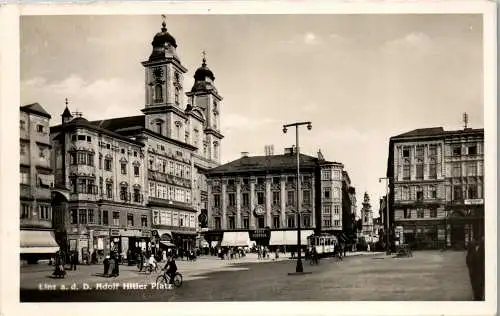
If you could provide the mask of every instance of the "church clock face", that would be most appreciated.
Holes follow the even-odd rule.
[[[162,79],[163,75],[163,73],[164,73],[162,68],[158,67],[159,68],[154,68],[153,70],[153,74],[156,80]]]

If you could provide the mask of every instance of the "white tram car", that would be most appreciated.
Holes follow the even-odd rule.
[[[333,256],[335,250],[338,245],[338,240],[336,236],[329,234],[323,234],[319,235],[312,235],[307,238],[309,252],[310,250],[311,252],[314,247],[317,253],[321,257]]]

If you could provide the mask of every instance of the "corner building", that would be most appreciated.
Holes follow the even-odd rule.
[[[127,144],[129,148],[136,146],[139,154],[141,203],[136,205],[133,199],[128,203],[123,204],[124,209],[116,220],[113,216],[107,224],[114,239],[118,228],[120,236],[129,233],[130,229],[140,223],[140,238],[145,237],[147,248],[153,251],[174,245],[186,249],[194,248],[197,244],[199,231],[200,215],[207,213],[207,188],[204,172],[219,165],[221,143],[223,136],[220,132],[221,97],[214,85],[215,78],[204,57],[201,65],[194,74],[195,83],[188,93],[183,86],[183,77],[187,71],[176,52],[177,44],[175,39],[167,30],[165,21],[161,29],[154,37],[152,43],[152,51],[148,59],[142,62],[145,72],[145,105],[141,110],[143,115],[116,118],[84,122],[87,127]],[[116,174],[102,177],[105,184],[112,177],[115,192],[120,198],[122,181],[115,178],[123,171],[118,167],[122,159],[127,159],[128,164],[136,161],[136,157],[121,157],[118,150],[118,157],[112,157],[112,167]],[[133,226],[124,214],[132,207],[141,205],[141,221],[134,218]],[[81,123],[84,118],[74,118],[70,124],[77,120]],[[137,245],[144,248],[144,244],[141,239]],[[106,194],[106,188],[103,184],[103,192],[96,195]],[[96,182],[91,182],[99,193]],[[147,222],[142,220],[143,215],[147,216]],[[121,247],[121,252],[125,252],[125,247]],[[54,127],[54,134],[59,127]],[[103,160],[107,156],[103,152]]]
[[[297,245],[297,198],[300,204],[301,236],[302,244],[306,245],[308,236],[314,233],[329,232],[339,234],[342,229],[342,164],[302,154],[300,156],[300,191],[297,197],[297,168],[296,153],[290,148],[282,155],[252,156],[245,154],[239,159],[207,171],[209,200],[208,217],[209,230],[204,237],[213,246],[219,245],[225,247],[249,246],[253,244],[271,246],[286,246],[292,249]]]
[[[390,221],[393,231],[396,226],[402,227],[404,242],[412,244],[416,248],[440,248],[445,247],[464,248],[473,237],[480,238],[484,233],[483,154],[484,130],[467,128],[462,130],[446,131],[441,127],[419,129],[390,138],[388,168],[387,175],[390,179]]]
[[[20,258],[34,264],[41,258],[50,258],[59,248],[53,232],[52,219],[51,193],[54,183],[53,169],[50,164],[51,156],[51,149],[49,133],[49,124],[51,117],[40,104],[36,103],[20,107],[20,226]]]

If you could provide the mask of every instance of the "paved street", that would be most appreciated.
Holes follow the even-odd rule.
[[[23,268],[21,274],[21,300],[26,302],[31,301],[273,301],[299,300],[429,300],[433,301],[448,300],[471,300],[471,294],[464,252],[451,252],[428,251],[415,253],[413,258],[394,258],[379,254],[364,255],[348,257],[342,262],[332,259],[321,260],[319,267],[304,263],[304,270],[313,273],[302,275],[287,275],[295,270],[295,261],[281,257],[279,262],[268,261],[258,263],[254,255],[231,262],[219,260],[209,257],[202,258],[195,262],[178,262],[179,269],[185,278],[182,287],[171,291],[152,289],[151,285],[157,274],[147,275],[138,272],[135,267],[121,266],[120,276],[116,278],[105,278],[94,275],[101,272],[102,266],[81,266],[77,272],[69,272],[69,276],[61,280],[49,278],[51,267],[33,266]],[[89,282],[90,288],[118,283],[120,289],[76,291],[59,289],[62,283],[69,288],[73,283],[81,288],[83,282]],[[147,290],[126,290],[122,288],[124,283],[147,285]],[[37,286],[49,287],[56,284],[59,290],[38,290]]]

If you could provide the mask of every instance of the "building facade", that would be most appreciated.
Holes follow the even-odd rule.
[[[482,188],[483,160],[482,150],[484,135],[483,129],[467,129],[455,131],[445,131],[441,128],[426,128],[391,137],[389,153],[388,174],[390,178],[390,220],[392,229],[399,226],[403,228],[404,241],[420,248],[463,247],[469,242],[474,225],[477,237],[481,233],[484,217],[484,208]],[[469,155],[468,147],[472,148]],[[469,210],[475,210],[472,214]]]
[[[355,220],[356,212],[356,193],[355,189],[351,184],[351,180],[349,176],[347,171],[344,170],[342,173],[342,228],[343,232],[341,240],[347,244],[355,244],[357,236],[356,231],[356,218]]]
[[[164,21],[161,30],[153,38],[152,51],[148,59],[141,63],[145,71],[145,106],[141,109],[143,115],[88,121],[80,117],[74,119],[66,109],[62,124],[52,128],[57,147],[67,164],[66,169],[71,168],[70,153],[73,147],[87,151],[108,166],[107,158],[111,161],[111,173],[96,174],[94,181],[87,180],[87,185],[92,186],[92,199],[100,203],[106,201],[120,204],[121,210],[109,210],[108,233],[112,236],[110,245],[114,246],[119,242],[119,252],[124,253],[136,247],[148,248],[154,252],[161,248],[175,246],[186,249],[196,247],[199,233],[199,218],[202,213],[206,213],[208,193],[205,172],[219,164],[221,143],[223,136],[220,132],[220,118],[222,99],[214,85],[214,73],[208,68],[205,57],[194,75],[195,83],[188,93],[183,86],[183,77],[187,72],[176,51],[177,41],[167,30]],[[69,179],[61,185],[61,193],[65,190],[71,191],[71,184]],[[92,139],[92,143],[78,138],[80,130]],[[111,202],[107,200],[108,184],[113,191]],[[60,140],[60,131],[65,130],[65,141]],[[130,237],[127,246],[122,239],[124,235]],[[76,132],[66,133],[68,126]],[[85,171],[91,172],[90,167],[84,166]],[[95,248],[94,242],[86,248]],[[99,230],[99,234],[105,235],[104,230]],[[71,140],[74,134],[77,140]],[[74,200],[70,197],[69,205]],[[119,219],[114,217],[119,212]],[[134,213],[133,220],[129,213]]]
[[[34,264],[39,258],[50,257],[59,249],[54,237],[52,221],[51,190],[54,184],[54,174],[50,163],[51,157],[51,147],[49,133],[49,125],[51,116],[37,103],[20,107],[20,231],[20,258]]]
[[[302,229],[301,242],[305,246],[307,237],[315,232],[341,232],[342,226],[341,197],[341,185],[343,164],[325,161],[322,157],[317,158],[302,154],[300,160],[300,191],[297,197],[297,167],[296,154],[292,148],[288,148],[283,155],[249,156],[245,153],[241,158],[208,171],[208,231],[204,236],[212,245],[231,246],[249,246],[251,242],[259,245],[280,246],[293,246],[297,244],[297,228],[299,219]],[[297,200],[300,206],[300,220],[297,215]]]

